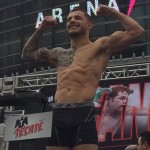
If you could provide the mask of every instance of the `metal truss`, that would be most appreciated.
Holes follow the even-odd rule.
[[[51,72],[49,73],[45,73],[30,75],[26,75],[9,77],[5,77],[1,79],[0,80],[0,91],[1,95],[2,95],[10,93],[14,94],[16,91],[21,90],[39,90],[41,87],[46,86],[50,86],[58,84],[57,83],[56,77],[57,79],[57,72]],[[133,78],[150,76],[150,63],[145,63],[143,64],[138,64],[119,66],[107,67],[104,73],[102,74],[101,79],[102,80],[107,80],[129,78]]]
[[[105,72],[102,74],[101,79],[102,80],[120,79],[123,78],[130,78],[145,77],[150,75],[150,63],[147,63],[143,64],[135,64],[131,65],[117,66],[110,67],[106,68]]]
[[[56,79],[57,73],[58,72],[52,72],[50,73],[40,74],[25,76],[20,76],[16,77],[16,81],[15,88],[17,90],[27,88],[33,88],[31,89],[39,88],[45,86],[49,86],[58,84],[57,83]]]

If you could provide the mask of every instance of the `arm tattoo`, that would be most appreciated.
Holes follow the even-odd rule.
[[[32,62],[39,63],[44,64],[42,63],[49,65],[55,65],[53,66],[57,65],[57,58],[56,49],[55,52],[52,48],[52,50],[48,50],[47,48],[42,48],[38,49],[39,50],[32,52],[34,51],[29,51],[23,54],[23,58],[24,58],[29,61]]]
[[[27,55],[24,57],[28,58],[29,61],[42,62],[46,62],[50,65],[53,65],[59,67],[66,67],[70,65],[71,65],[76,49],[74,47],[68,48],[70,49],[65,49],[61,47],[57,47],[55,48],[54,48],[50,50],[49,50],[46,48],[41,48],[34,52],[29,52],[24,54]]]
[[[28,59],[29,61],[31,53],[35,53],[38,49],[38,45],[41,37],[43,33],[43,32],[44,31],[40,30],[37,29],[36,31],[29,39],[26,43],[23,49],[22,56],[22,58]]]

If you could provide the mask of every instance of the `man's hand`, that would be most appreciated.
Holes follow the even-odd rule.
[[[50,28],[48,27],[53,27],[58,24],[57,23],[56,19],[51,16],[45,16],[42,22],[39,27],[43,29]]]
[[[106,16],[111,15],[112,11],[116,9],[114,9],[105,5],[100,4],[96,12],[97,16],[98,15]]]

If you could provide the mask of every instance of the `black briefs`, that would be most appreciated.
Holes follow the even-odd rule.
[[[53,107],[53,120],[52,133],[52,137],[47,140],[47,146],[59,146],[72,147],[81,144],[98,144],[97,133],[96,129],[95,116],[95,108],[93,102],[85,102],[81,103],[65,104],[55,103]]]

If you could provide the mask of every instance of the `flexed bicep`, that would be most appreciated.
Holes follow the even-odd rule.
[[[109,7],[105,5],[100,5],[97,10],[97,15],[104,15],[102,16],[112,15],[118,19],[124,28],[124,31],[119,31],[115,32],[106,39],[108,40],[105,40],[104,47],[107,51],[112,53],[115,52],[120,52],[125,49],[136,41],[144,32],[144,30],[135,20],[128,16],[120,12],[113,8]]]
[[[121,52],[131,45],[134,41],[135,43],[135,40],[137,40],[132,38],[132,34],[127,32],[128,31],[122,32],[124,31],[117,31],[115,32],[107,38],[107,41],[106,39],[104,45],[106,50],[110,51],[111,53],[116,52]]]
[[[55,19],[51,16],[46,16],[42,22],[39,27],[34,33],[27,41],[24,46],[22,53],[22,58],[28,60],[28,61],[37,62],[35,63],[43,62],[43,61],[49,64],[52,63],[53,63],[54,66],[56,64],[56,60],[57,58],[56,59],[57,54],[56,56],[56,52],[55,50],[49,51],[48,49],[44,48],[39,48],[39,46],[40,40],[44,32],[44,31],[46,28],[55,26],[57,24],[56,19]]]

